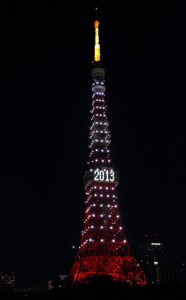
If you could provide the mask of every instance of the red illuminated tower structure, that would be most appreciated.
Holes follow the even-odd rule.
[[[88,283],[94,277],[107,276],[114,281],[128,283],[129,285],[138,284],[142,286],[146,284],[146,280],[145,275],[134,256],[127,241],[125,233],[121,222],[116,193],[116,188],[118,184],[119,174],[114,169],[112,165],[110,150],[111,136],[109,130],[109,124],[106,113],[107,107],[105,96],[105,72],[101,62],[99,38],[99,20],[94,20],[95,34],[95,42],[94,59],[91,72],[92,82],[92,104],[91,115],[92,113],[90,132],[90,153],[88,165],[88,169],[84,177],[84,186],[86,194],[86,204],[84,226],[78,252],[70,273],[73,282]]]

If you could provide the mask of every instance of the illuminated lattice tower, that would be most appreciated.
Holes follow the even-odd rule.
[[[92,277],[99,276],[107,276],[116,281],[121,281],[131,285],[134,283],[141,285],[146,285],[145,275],[132,253],[127,241],[125,233],[121,222],[116,193],[116,188],[118,184],[119,174],[114,169],[112,165],[110,150],[111,136],[109,130],[109,124],[106,112],[107,107],[105,99],[105,72],[100,57],[99,30],[99,20],[94,21],[95,33],[95,43],[94,60],[91,73],[92,81],[92,106],[91,113],[92,115],[90,131],[90,156],[88,164],[88,169],[84,177],[84,186],[86,193],[86,205],[84,225],[80,244],[78,252],[70,274],[73,283],[78,282],[82,283],[90,281]]]

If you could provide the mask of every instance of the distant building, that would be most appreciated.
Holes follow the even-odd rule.
[[[166,260],[166,256],[164,246],[164,244],[161,237],[160,239],[156,233],[152,236],[146,234],[140,244],[139,248],[140,258],[140,262],[143,269],[146,274],[148,281],[149,284],[160,284],[162,281],[161,271],[161,267],[165,264]]]
[[[184,263],[179,263],[175,264],[171,263],[168,263],[161,267],[161,273],[162,283],[168,285],[186,285],[186,264]]]
[[[69,275],[58,275],[57,278],[56,278],[52,280],[48,281],[48,290],[52,290],[56,287],[55,284],[57,285],[57,288],[61,288],[62,286],[63,279],[64,281],[67,277],[68,278]]]
[[[0,272],[0,290],[2,287],[2,272]]]
[[[15,272],[11,271],[12,272],[5,272],[7,273],[0,272],[0,288],[4,287],[13,288],[15,285]]]
[[[63,280],[64,280],[69,276],[67,275],[57,275],[53,280],[49,280],[41,283],[29,288],[18,288],[14,289],[15,294],[18,295],[24,295],[25,297],[29,295],[44,294],[42,295],[47,294],[53,291],[53,290],[57,290],[59,291],[62,287]]]
[[[186,285],[186,276],[185,274],[186,266],[184,263],[180,263],[174,264],[167,259],[167,254],[165,249],[165,245],[164,238],[159,236],[158,234],[148,235],[146,234],[140,244],[139,249],[140,263],[143,269],[146,274],[149,285],[157,285],[161,284],[168,285]]]

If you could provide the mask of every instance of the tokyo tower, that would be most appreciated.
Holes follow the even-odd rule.
[[[146,277],[136,259],[133,255],[129,245],[121,222],[117,199],[116,190],[119,180],[119,174],[115,170],[112,165],[110,149],[111,137],[109,130],[109,124],[107,116],[107,106],[105,96],[105,71],[101,59],[99,36],[99,22],[97,18],[94,22],[95,34],[94,59],[91,72],[92,82],[91,90],[92,90],[91,124],[90,131],[90,152],[87,170],[84,177],[84,187],[86,194],[86,203],[84,225],[79,248],[73,265],[70,274],[73,283],[89,283],[93,277],[98,277],[105,276],[116,282],[123,282],[131,286],[135,283],[142,286],[146,284]]]

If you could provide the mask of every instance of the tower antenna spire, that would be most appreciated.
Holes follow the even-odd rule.
[[[100,61],[101,56],[100,51],[99,36],[99,28],[98,13],[98,9],[96,6],[95,10],[96,16],[94,23],[95,31],[95,39],[94,54],[94,61],[96,62]]]

